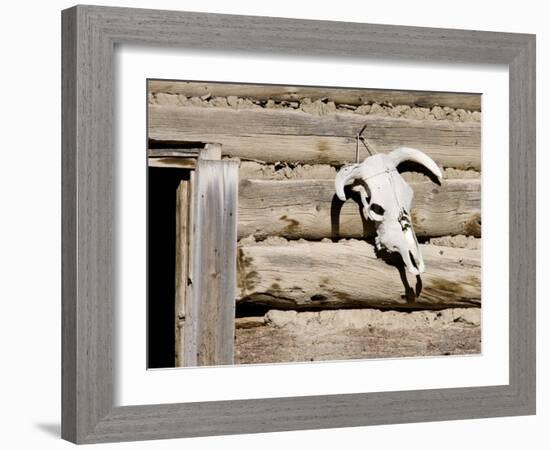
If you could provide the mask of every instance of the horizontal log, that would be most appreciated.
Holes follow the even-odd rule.
[[[240,238],[250,235],[261,237],[278,235],[290,239],[312,239],[353,237],[357,238],[374,236],[372,223],[365,220],[362,215],[358,196],[354,196],[343,204],[334,196],[334,182],[330,180],[287,180],[283,181],[261,180],[242,180],[239,188],[238,233]],[[454,179],[443,181],[442,185],[438,186],[428,181],[411,183],[415,193],[414,207],[412,214],[416,234],[420,237],[431,237],[463,234],[479,237],[481,233],[480,218],[480,179]]]
[[[315,116],[301,111],[264,109],[238,110],[227,108],[209,108],[163,105],[149,105],[149,139],[172,142],[202,140],[221,143],[224,155],[271,162],[284,161],[290,162],[340,164],[352,161],[355,157],[355,136],[366,122],[367,128],[364,134],[377,151],[387,152],[401,145],[416,147],[431,156],[440,166],[467,169],[480,169],[480,122],[455,122],[444,120],[420,120],[340,113],[323,116]],[[363,150],[362,157],[368,156]]]
[[[294,86],[241,84],[227,83],[208,83],[177,81],[149,80],[148,93],[159,93],[180,94],[189,97],[201,97],[207,95],[223,97],[232,96],[251,98],[256,100],[293,101],[299,101],[305,98],[309,98],[314,101],[320,99],[325,98],[338,104],[361,105],[367,103],[390,103],[394,105],[404,105],[428,107],[432,107],[436,105],[475,111],[481,111],[481,98],[480,94],[443,92],[391,90],[375,89],[341,88]]]
[[[303,312],[272,310],[263,317],[247,317],[236,319],[235,364],[271,363],[374,358],[477,354],[481,352],[480,308],[451,308],[441,311],[415,311],[411,312],[381,311],[374,309],[351,309],[312,311]]]
[[[282,309],[326,309],[360,307],[367,307],[395,309],[439,309],[443,308],[481,306],[480,275],[480,250],[441,247],[430,245],[421,245],[427,271],[422,275],[420,283],[413,277],[376,256],[372,245],[363,241],[342,241],[337,243],[317,242],[297,242],[278,244],[259,243],[253,244],[241,243],[238,250],[238,302],[243,303],[249,302]],[[420,296],[416,297],[411,293],[421,288]]]

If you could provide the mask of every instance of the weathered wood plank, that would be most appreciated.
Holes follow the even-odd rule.
[[[194,169],[196,164],[197,159],[221,160],[221,145],[217,143],[209,143],[200,148],[172,148],[148,149],[148,167],[174,168]]]
[[[341,360],[374,358],[477,354],[481,353],[481,308],[450,308],[437,311],[430,310],[401,312],[397,311],[382,311],[375,309],[346,309],[299,312],[293,311],[270,310],[265,316],[238,318],[236,324],[235,360],[237,364],[246,364]]]
[[[199,152],[199,159],[210,160],[220,160],[222,155],[222,145],[218,143],[207,143],[204,149]]]
[[[148,148],[148,158],[168,157],[189,158],[198,158],[199,154],[205,148]]]
[[[194,169],[196,162],[196,158],[169,157],[148,157],[148,167],[172,168],[187,169]]]
[[[443,308],[480,306],[481,301],[480,276],[480,250],[475,250],[422,245],[422,251],[426,265],[426,271],[421,277],[422,290],[418,298],[410,295],[421,286],[410,274],[401,273],[397,268],[376,257],[373,246],[365,241],[342,241],[337,243],[317,242],[292,242],[280,244],[261,243],[240,245],[238,251],[238,302],[251,302],[266,305],[272,308],[291,309],[306,309],[313,308],[324,309],[362,307],[411,309],[439,309]],[[407,280],[407,287],[401,277]]]
[[[359,105],[372,102],[381,103],[390,103],[394,105],[413,105],[425,107],[431,107],[436,105],[475,111],[481,111],[481,98],[480,94],[443,92],[391,90],[350,88],[310,87],[306,86],[264,85],[225,83],[212,83],[177,81],[150,80],[148,86],[148,93],[161,93],[180,94],[189,97],[201,97],[207,95],[224,97],[233,96],[250,98],[255,100],[298,101],[309,97],[313,101],[324,98],[339,104]]]
[[[183,366],[197,365],[198,331],[196,327],[196,320],[192,320],[194,315],[198,314],[197,296],[193,281],[195,278],[195,270],[200,269],[200,262],[198,261],[197,246],[195,228],[196,220],[196,213],[197,177],[196,170],[189,171],[189,195],[188,222],[189,226],[188,243],[188,256],[186,288],[185,296],[186,300],[184,313],[188,325],[183,327],[183,338],[185,345],[183,348]]]
[[[236,259],[236,232],[238,185],[238,164],[233,161],[216,161],[199,159],[196,168],[193,202],[193,247],[191,255],[192,270],[190,283],[193,287],[191,298],[186,298],[186,315],[184,360],[186,366],[233,364],[233,354],[236,277],[235,263]]]
[[[175,270],[176,274],[175,289],[175,366],[179,367],[184,365],[184,351],[185,345],[184,336],[186,299],[188,272],[188,267],[189,217],[190,195],[190,184],[189,180],[182,180],[176,192],[176,245]]]
[[[378,151],[388,152],[401,144],[418,148],[430,155],[436,162],[445,167],[470,168],[480,169],[480,122],[455,122],[443,120],[416,120],[340,113],[323,116],[316,116],[299,111],[261,109],[237,110],[226,108],[206,108],[150,105],[149,110],[149,139],[170,142],[204,140],[221,143],[224,155],[241,157],[269,162],[283,161],[339,164],[352,161],[355,157],[355,134],[367,123],[365,135]]]
[[[326,238],[368,237],[373,236],[372,224],[363,218],[358,196],[353,197],[343,204],[334,196],[334,182],[330,180],[287,180],[283,181],[261,180],[242,180],[240,184],[238,234],[240,238],[250,235],[261,237],[278,235],[289,239],[305,238],[315,240]],[[428,181],[410,183],[415,193],[414,207],[412,213],[416,234],[420,237],[431,237],[462,234],[479,237],[481,233],[480,179],[454,179],[443,181],[442,185],[438,186]]]

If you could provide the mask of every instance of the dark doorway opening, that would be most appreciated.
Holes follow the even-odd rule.
[[[163,368],[175,366],[175,283],[176,233],[176,191],[181,180],[189,180],[189,171],[184,169],[162,168],[149,167],[148,172],[147,216],[147,368]]]

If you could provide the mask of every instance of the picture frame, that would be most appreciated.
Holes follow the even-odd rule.
[[[536,409],[535,348],[535,45],[534,35],[398,26],[90,6],[76,6],[62,12],[62,371],[62,438],[77,443],[89,443],[281,431],[534,414]],[[506,65],[509,69],[510,265],[509,288],[509,385],[238,400],[150,405],[114,406],[113,331],[116,266],[113,253],[116,198],[114,191],[114,74],[113,55],[117,44],[134,44],[294,55],[304,54],[328,58],[386,58],[402,60]]]

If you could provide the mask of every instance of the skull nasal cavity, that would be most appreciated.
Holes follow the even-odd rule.
[[[383,215],[385,211],[385,209],[381,206],[378,204],[374,203],[370,205],[370,209],[375,213],[379,215]]]

